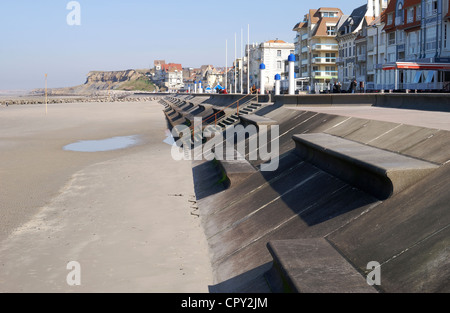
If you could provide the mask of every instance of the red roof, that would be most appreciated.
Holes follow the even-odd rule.
[[[176,70],[181,72],[183,69],[182,70],[182,65],[180,64],[168,63],[170,64],[163,64],[162,66],[162,70],[168,72],[172,72]]]
[[[450,18],[450,0],[449,1],[449,5],[448,6],[449,10],[447,14],[446,13],[445,18]]]
[[[389,2],[388,6],[382,14],[382,22],[386,23],[385,24],[384,30],[387,32],[395,30],[395,19],[396,5],[396,1],[393,0]],[[388,19],[387,16],[390,14],[394,15],[393,16],[392,23],[388,25],[387,23]]]
[[[403,8],[404,16],[404,24],[397,26],[395,25],[396,13],[396,3],[398,2],[393,0],[389,2],[387,9],[383,13],[382,20],[385,24],[384,30],[387,32],[391,32],[398,29],[402,29],[406,31],[411,31],[417,29],[421,25],[421,21],[416,19],[416,13],[417,7],[414,8],[413,21],[408,24],[407,17],[407,8],[415,6],[421,4],[421,0],[405,0]],[[388,14],[392,14],[393,18],[391,24],[387,25],[387,18]]]

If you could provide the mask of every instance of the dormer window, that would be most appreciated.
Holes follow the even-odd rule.
[[[411,7],[407,9],[407,23],[412,23],[414,20],[414,7]]]
[[[336,17],[338,16],[337,12],[323,12],[322,15],[322,17]]]
[[[392,25],[393,21],[393,15],[391,12],[389,15],[388,13],[387,20],[387,25]]]
[[[332,26],[327,26],[327,35],[330,36],[335,36],[336,34],[336,27]]]

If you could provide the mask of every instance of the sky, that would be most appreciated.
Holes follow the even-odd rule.
[[[152,68],[154,60],[166,60],[166,62],[180,63],[185,67],[199,67],[205,64],[211,64],[218,67],[225,67],[226,53],[226,41],[228,41],[229,66],[234,58],[235,33],[237,36],[237,56],[240,57],[241,29],[243,33],[244,46],[247,42],[247,29],[250,24],[250,42],[262,42],[273,39],[279,39],[292,43],[296,34],[292,30],[293,26],[301,20],[310,8],[329,7],[338,7],[346,14],[350,14],[353,9],[365,4],[366,0],[320,0],[316,1],[296,0],[275,1],[271,0],[228,0],[223,2],[199,0],[188,1],[174,0],[78,0],[80,7],[80,25],[69,25],[66,19],[76,13],[72,7],[67,8],[70,0],[22,0],[8,1],[2,0],[0,4],[0,90],[30,90],[36,88],[43,88],[45,84],[45,74],[48,74],[48,88],[76,86],[84,83],[89,72],[94,70],[105,71]]]

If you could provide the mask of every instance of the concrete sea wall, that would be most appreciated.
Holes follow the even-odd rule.
[[[262,160],[250,160],[247,152],[246,160],[237,162],[229,161],[219,169],[209,162],[195,162],[193,166],[199,209],[210,250],[216,284],[209,289],[214,292],[450,292],[450,284],[450,132],[444,130],[301,110],[301,106],[359,105],[449,112],[449,97],[445,95],[399,95],[395,94],[373,95],[338,95],[286,96],[275,97],[273,103],[268,102],[236,123],[279,125],[279,168],[274,172],[261,172]],[[179,114],[178,120],[182,120],[199,106],[208,104],[213,112],[237,100],[235,95],[208,96],[174,95],[160,99],[171,123],[171,112]],[[366,282],[370,262],[381,264],[382,285],[370,286]],[[231,184],[220,186],[216,183],[224,172],[231,173]],[[251,138],[247,137],[244,143],[248,151]],[[292,111],[291,106],[300,107]]]

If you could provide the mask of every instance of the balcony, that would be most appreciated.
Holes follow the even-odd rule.
[[[307,40],[309,37],[308,33],[305,33],[307,34],[303,34],[301,37],[302,42],[303,40]]]
[[[336,63],[336,58],[330,57],[315,57],[317,58],[313,58],[312,61],[313,64],[332,64]]]
[[[337,44],[315,44],[312,46],[312,50],[321,51],[338,51],[339,49],[339,45]]]
[[[307,46],[306,46],[302,48],[301,51],[303,53],[307,53],[309,50]]]
[[[338,71],[314,71],[312,74],[313,77],[317,79],[330,79],[337,78],[338,74]]]
[[[304,59],[301,61],[301,65],[308,65],[309,64],[309,60],[308,59]]]
[[[308,72],[302,72],[301,75],[302,78],[307,77],[309,76]]]
[[[336,64],[343,64],[344,62],[344,58],[340,57],[337,57],[336,60]]]
[[[362,55],[358,55],[357,58],[357,62],[366,62],[367,60],[367,56],[364,54],[360,54]]]

